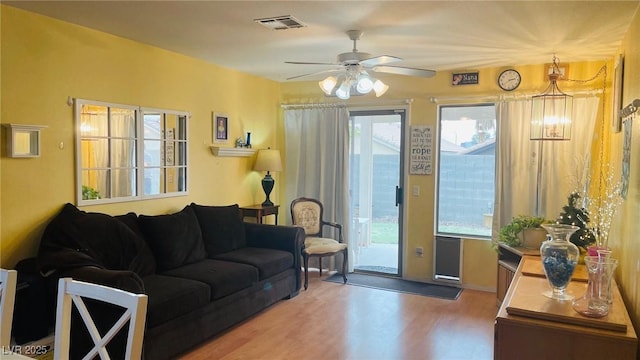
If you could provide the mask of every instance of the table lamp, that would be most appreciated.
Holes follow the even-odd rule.
[[[267,171],[266,176],[262,180],[262,186],[266,196],[266,200],[262,204],[262,206],[273,206],[274,204],[269,198],[271,192],[274,186],[275,181],[270,174],[271,171],[282,171],[282,165],[279,151],[268,148],[269,149],[264,149],[258,150],[256,162],[254,166],[254,170],[259,171]]]

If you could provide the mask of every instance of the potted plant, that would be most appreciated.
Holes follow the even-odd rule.
[[[98,191],[91,187],[84,185],[82,185],[82,198],[83,200],[87,200],[100,199],[100,195]]]
[[[531,216],[527,215],[518,215],[512,219],[512,221],[501,228],[499,232],[499,241],[510,246],[521,246],[532,249],[538,249],[542,243],[546,238],[547,233],[540,225],[548,221],[542,217]]]

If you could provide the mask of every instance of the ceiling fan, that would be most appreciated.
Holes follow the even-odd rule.
[[[366,94],[373,90],[378,98],[387,91],[388,86],[381,81],[370,76],[369,72],[387,73],[394,74],[427,78],[435,75],[435,71],[423,69],[386,65],[403,60],[398,57],[386,55],[374,56],[368,53],[358,51],[356,44],[363,34],[361,30],[350,30],[346,32],[353,43],[352,52],[342,53],[337,56],[337,63],[309,62],[296,62],[290,61],[284,62],[290,64],[315,65],[327,65],[333,68],[291,77],[286,80],[327,73],[337,73],[337,77],[331,75],[319,82],[320,88],[328,95],[334,94],[342,99],[348,99],[352,93],[359,94]]]

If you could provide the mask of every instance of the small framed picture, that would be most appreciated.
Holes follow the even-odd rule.
[[[219,113],[213,113],[213,123],[212,121],[213,129],[213,143],[227,143],[229,140],[229,118],[227,114]]]

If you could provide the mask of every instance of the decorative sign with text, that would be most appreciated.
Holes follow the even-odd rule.
[[[467,72],[463,73],[452,73],[452,84],[453,86],[464,85],[472,85],[479,84],[479,72]]]
[[[410,162],[409,164],[410,168],[409,173],[413,175],[428,175],[432,174],[432,155],[433,133],[433,127],[426,125],[416,125],[411,126],[410,137]]]

